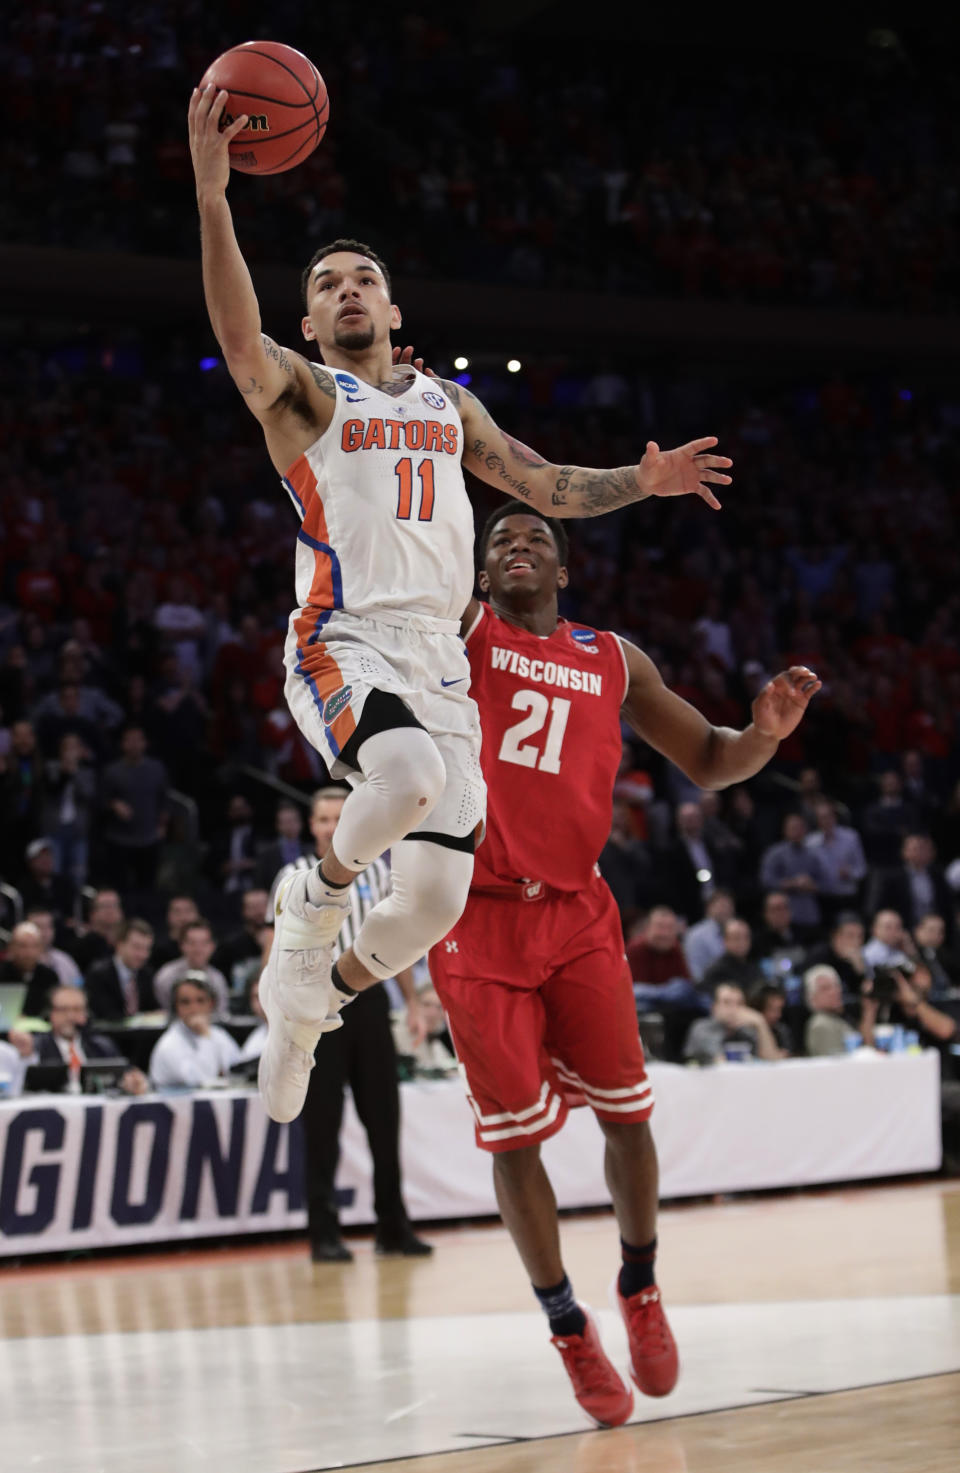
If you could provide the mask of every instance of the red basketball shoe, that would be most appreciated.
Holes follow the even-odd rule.
[[[632,1414],[634,1402],[633,1394],[603,1350],[598,1328],[588,1307],[581,1305],[586,1317],[586,1327],[582,1335],[552,1337],[552,1342],[557,1348],[571,1382],[576,1399],[589,1416],[600,1425],[609,1427],[623,1425]]]
[[[663,1309],[659,1287],[655,1285],[625,1299],[615,1282],[614,1295],[626,1327],[630,1351],[632,1378],[639,1389],[648,1396],[658,1397],[668,1395],[675,1388],[679,1371],[678,1350]]]

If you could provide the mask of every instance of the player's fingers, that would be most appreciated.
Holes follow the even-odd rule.
[[[701,454],[693,457],[698,466],[706,468],[720,469],[732,467],[733,463],[732,459],[725,456],[717,456]]]
[[[660,448],[658,444],[652,440],[647,442],[645,449],[645,457],[649,457],[651,461],[655,460],[660,454]]]
[[[719,471],[703,470],[699,472],[701,481],[717,484],[727,485],[732,484],[732,477]]]
[[[223,130],[223,138],[228,142],[232,140],[246,125],[249,120],[248,114],[240,114],[229,127]]]
[[[718,510],[722,509],[720,502],[708,487],[701,485],[698,489],[698,495],[713,509]]]
[[[684,452],[694,455],[698,454],[703,451],[709,450],[718,444],[718,439],[714,436],[709,436],[689,442],[681,448]]]

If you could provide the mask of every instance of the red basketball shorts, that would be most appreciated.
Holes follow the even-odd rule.
[[[500,1153],[546,1140],[564,1125],[569,1108],[588,1103],[601,1120],[629,1123],[649,1119],[654,1096],[647,1077],[618,911],[606,883],[597,875],[582,893],[536,892],[532,898],[471,893],[463,916],[447,937],[430,951],[428,966],[445,1010],[476,1120],[476,1141],[482,1149]]]

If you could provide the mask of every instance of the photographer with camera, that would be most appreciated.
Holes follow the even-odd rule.
[[[805,1051],[811,1058],[843,1054],[853,1046],[858,1033],[845,1021],[842,983],[836,969],[826,964],[817,964],[808,969],[804,975],[804,988],[807,1005],[811,1013],[806,1025],[804,1036]],[[865,1046],[874,1046],[874,1029],[879,1004],[871,991],[871,982],[867,979],[863,984],[860,997],[859,1036]]]

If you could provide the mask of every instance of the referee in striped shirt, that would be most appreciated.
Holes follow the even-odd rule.
[[[360,992],[342,1013],[343,1027],[322,1037],[322,1051],[312,1072],[302,1115],[305,1137],[306,1194],[311,1255],[314,1262],[347,1262],[354,1256],[341,1238],[335,1188],[345,1086],[351,1087],[357,1114],[367,1134],[373,1163],[374,1207],[377,1221],[375,1245],[377,1253],[425,1256],[434,1250],[413,1232],[402,1197],[399,1152],[400,1105],[396,1053],[391,1030],[389,995],[382,984]],[[309,823],[316,850],[280,870],[273,881],[266,919],[273,922],[273,899],[280,881],[295,869],[313,869],[328,851],[346,795],[345,789],[329,785],[314,793]],[[390,891],[390,872],[383,859],[370,864],[350,887],[351,914],[341,928],[334,953],[338,954],[350,946],[368,911]],[[409,969],[395,978],[408,1006],[407,1022],[414,1042],[421,1041],[426,1029]]]

